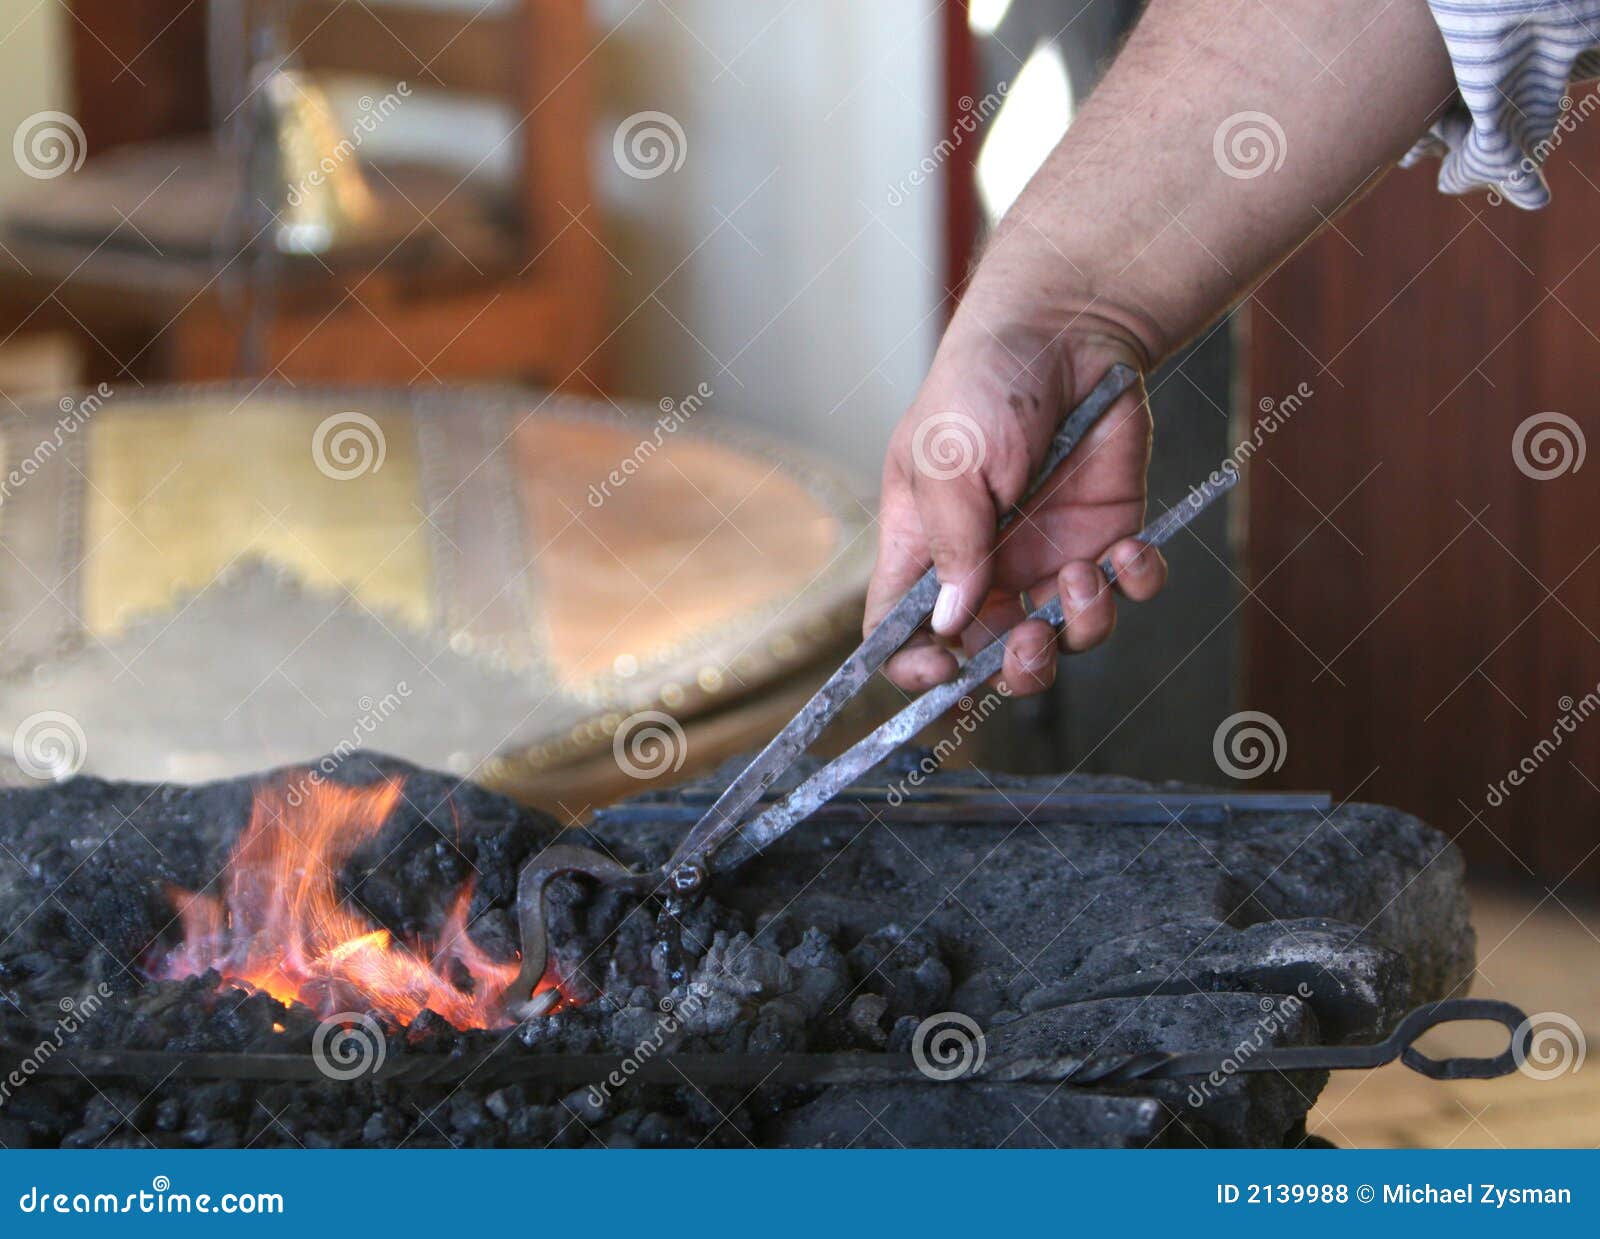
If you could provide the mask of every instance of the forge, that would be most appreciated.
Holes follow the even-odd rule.
[[[1452,994],[1474,963],[1459,854],[1416,818],[1376,805],[1164,816],[1158,820],[1000,820],[962,807],[1040,794],[1199,796],[1199,790],[1104,777],[1035,780],[963,770],[923,776],[924,756],[909,751],[874,773],[850,811],[807,823],[734,872],[716,875],[665,938],[655,902],[568,876],[549,888],[550,961],[537,987],[517,992],[516,882],[523,863],[563,836],[637,866],[658,866],[726,775],[625,803],[578,831],[471,784],[370,753],[196,787],[76,779],[36,789],[0,791],[0,1058],[0,1141],[10,1146],[93,1146],[1296,1145],[1325,1075],[1277,1072],[1092,1085],[951,1078],[950,1059],[1231,1050],[1373,1040],[1415,1005]],[[906,1063],[877,1079],[851,1063]]]

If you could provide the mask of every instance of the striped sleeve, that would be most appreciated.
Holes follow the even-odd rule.
[[[1453,105],[1401,161],[1406,168],[1431,155],[1442,158],[1437,187],[1446,194],[1462,194],[1482,189],[1527,210],[1544,206],[1550,196],[1541,168],[1571,130],[1600,109],[1600,90],[1571,94],[1572,84],[1600,77],[1600,0],[1427,0],[1452,61],[1459,93]]]

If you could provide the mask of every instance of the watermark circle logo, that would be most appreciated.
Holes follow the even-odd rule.
[[[668,113],[657,111],[641,111],[626,117],[616,129],[613,140],[613,156],[620,169],[634,179],[646,180],[679,170],[684,164],[687,154],[687,136],[681,124]]]
[[[613,737],[613,751],[618,767],[635,779],[646,780],[681,769],[687,757],[687,741],[682,726],[671,716],[659,710],[639,711],[623,720]]]
[[[949,1081],[977,1072],[982,1068],[986,1055],[986,1039],[977,1022],[964,1013],[948,1011],[931,1015],[920,1022],[914,1031],[911,1046],[913,1061],[920,1072],[932,1080]]]
[[[949,480],[981,469],[987,454],[987,443],[982,427],[974,418],[959,412],[946,412],[923,420],[913,434],[911,451],[914,467],[926,477],[938,481]]]
[[[1287,151],[1287,138],[1282,126],[1271,116],[1263,112],[1243,111],[1232,114],[1224,119],[1215,131],[1213,139],[1213,155],[1218,167],[1227,175],[1236,179],[1253,179],[1269,172],[1276,172],[1283,166]]]
[[[1287,756],[1287,741],[1282,727],[1271,715],[1257,711],[1240,711],[1222,720],[1214,734],[1213,753],[1217,765],[1223,772],[1236,779],[1252,779],[1281,768]]]
[[[21,171],[34,179],[47,180],[81,169],[86,158],[87,145],[84,131],[78,121],[69,114],[58,111],[40,111],[25,118],[14,132],[13,143],[14,160]]]
[[[312,1056],[319,1071],[330,1080],[345,1081],[376,1073],[383,1067],[387,1051],[387,1042],[379,1022],[369,1013],[343,1012],[329,1017],[318,1025],[313,1035]]]
[[[328,416],[320,422],[313,434],[312,449],[313,459],[319,471],[333,480],[349,480],[380,470],[386,459],[386,440],[381,428],[373,418],[360,412],[348,411]]]
[[[152,1189],[157,1192],[165,1192],[171,1189],[171,1181],[168,1175],[158,1174],[152,1178],[151,1183]]]
[[[1583,464],[1586,454],[1586,438],[1580,425],[1570,416],[1557,412],[1543,412],[1529,417],[1519,424],[1514,434],[1512,448],[1514,463],[1523,474],[1535,480],[1547,480],[1569,473],[1576,474]]]
[[[24,718],[12,734],[12,755],[17,766],[29,777],[40,780],[56,782],[70,778],[82,768],[87,754],[86,734],[75,718],[61,711],[42,711]]]
[[[1580,1070],[1586,1057],[1586,1038],[1579,1025],[1572,1017],[1560,1012],[1541,1012],[1527,1018],[1513,1034],[1511,1048],[1514,1062],[1521,1073],[1537,1080],[1550,1080]]]

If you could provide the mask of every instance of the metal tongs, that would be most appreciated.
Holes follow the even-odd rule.
[[[711,871],[726,872],[759,853],[924,729],[960,699],[1000,672],[1008,633],[1000,635],[964,663],[955,679],[931,688],[777,802],[762,805],[763,795],[804,753],[827,725],[931,614],[940,585],[931,567],[790,721],[729,784],[659,869],[638,873],[599,852],[575,845],[555,844],[529,861],[520,874],[517,901],[523,963],[510,992],[528,996],[544,975],[549,950],[543,897],[549,881],[562,874],[581,874],[607,886],[643,893],[667,892],[669,917],[681,910],[682,900],[700,889]],[[1138,375],[1131,367],[1115,364],[1057,429],[1042,467],[1020,504],[998,522],[1001,530],[1010,525],[1105,413],[1134,383]],[[1166,543],[1236,482],[1236,472],[1216,473],[1134,536],[1150,547]],[[1034,608],[1027,618],[1044,621],[1059,629],[1065,621],[1060,597]],[[1108,582],[1114,584],[1116,572],[1108,557],[1098,566]]]

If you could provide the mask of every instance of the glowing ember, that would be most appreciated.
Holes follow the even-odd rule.
[[[263,786],[255,792],[250,822],[234,849],[222,879],[223,898],[170,887],[167,892],[182,921],[183,943],[154,970],[162,979],[179,979],[215,969],[228,984],[264,991],[285,1002],[301,1001],[322,1016],[369,1009],[405,1026],[428,1008],[459,1028],[496,1028],[516,1023],[514,1009],[533,996],[506,992],[518,973],[519,961],[497,962],[482,952],[468,935],[467,917],[473,891],[470,882],[455,895],[436,942],[398,942],[388,930],[373,925],[336,892],[336,875],[355,849],[377,834],[402,796],[402,780],[393,779],[361,788],[307,780],[291,795],[283,787]],[[533,991],[536,995],[557,987],[548,974]]]

